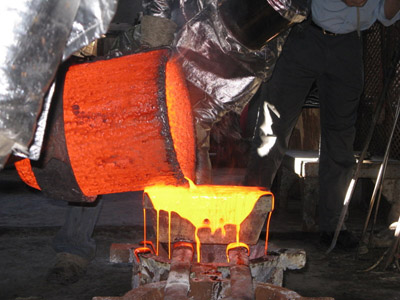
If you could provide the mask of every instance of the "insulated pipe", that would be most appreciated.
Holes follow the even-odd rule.
[[[254,292],[252,279],[251,272],[249,266],[249,254],[247,249],[243,247],[237,247],[232,249],[228,251],[229,260],[231,263],[230,272],[230,276],[231,296],[226,299],[233,300],[250,300],[254,299]]]
[[[194,252],[194,248],[192,244],[187,242],[176,242],[173,247],[170,270],[164,292],[165,292],[164,300],[179,300],[188,299],[187,295],[190,288],[190,280],[189,280],[191,264]]]

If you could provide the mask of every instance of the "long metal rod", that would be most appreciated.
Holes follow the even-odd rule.
[[[342,209],[335,232],[333,239],[329,248],[326,252],[327,255],[335,248],[337,241],[339,235],[343,225],[345,217],[347,213],[349,204],[354,192],[356,184],[358,180],[360,171],[365,157],[377,123],[381,113],[388,88],[394,73],[395,67],[400,56],[400,51],[397,51],[394,56],[392,63],[388,72],[387,80],[385,81],[375,112],[364,146],[359,158],[359,160],[356,169],[350,182],[344,200]]]
[[[377,219],[379,209],[382,196],[383,187],[384,179],[386,174],[387,164],[389,162],[384,162],[384,168],[382,176],[379,187],[379,191],[377,197],[377,201],[375,210],[374,217],[371,229],[370,228],[370,233],[371,233],[369,237],[368,246],[368,248],[372,240],[374,229],[375,231],[375,226]],[[359,246],[364,240],[364,236],[362,236]]]
[[[400,112],[400,96],[397,104],[394,122],[385,152],[383,160],[380,166],[379,172],[376,181],[372,196],[371,197],[368,213],[365,222],[362,233],[361,242],[364,240],[365,236],[370,220],[371,215],[375,202],[378,191],[380,191],[377,205],[376,206],[376,212],[377,214],[381,192],[383,185],[383,181],[386,171],[389,158],[390,151],[391,145],[396,128]],[[372,235],[372,230],[371,233]]]

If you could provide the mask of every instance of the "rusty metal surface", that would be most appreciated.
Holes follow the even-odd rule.
[[[254,293],[252,281],[252,277],[251,272],[249,266],[249,259],[247,249],[240,247],[229,250],[229,253],[228,253],[231,264],[230,269],[230,278],[231,294],[232,296],[228,299],[232,299],[252,300],[254,297]]]
[[[291,270],[301,269],[305,266],[306,260],[306,254],[304,250],[300,249],[279,249],[271,252],[266,256],[262,256],[255,258],[249,257],[249,267],[253,281],[269,283],[282,287],[284,271],[288,269]],[[170,267],[170,261],[166,252],[164,251],[162,256],[157,256],[153,254],[145,254],[140,257],[140,265],[134,259],[129,262],[134,262],[134,269],[133,276],[134,288],[143,285],[168,279]],[[205,263],[191,263],[191,280],[198,281],[202,281],[217,282],[223,280],[227,280],[230,276],[230,264],[226,262],[225,247],[222,245],[216,245],[212,248],[216,255],[224,256],[225,262]],[[255,252],[254,247],[250,247],[251,251]],[[258,246],[263,249],[262,245]],[[131,253],[129,257],[133,256]]]
[[[164,300],[172,300],[187,299],[187,295],[190,288],[190,274],[191,262],[193,258],[193,247],[179,246],[173,248],[170,270],[165,288]]]
[[[252,211],[240,225],[240,241],[249,245],[253,245],[257,244],[263,225],[268,213],[272,210],[272,196],[266,195],[259,198]],[[177,214],[172,211],[171,218],[171,242],[183,240],[188,241],[195,241],[195,226],[186,219],[182,218]],[[224,237],[219,229],[212,235],[209,228],[199,229],[198,235],[202,244],[228,244],[236,241],[236,225],[227,225],[225,227],[226,233]],[[160,211],[159,218],[159,241],[162,243],[169,243],[169,235],[168,231],[169,225],[169,217],[168,213],[164,211]],[[144,207],[152,220],[155,232],[156,232],[157,220],[157,214],[149,198],[145,195],[144,200]]]
[[[188,295],[188,299],[199,300],[222,299],[234,299],[231,296],[229,281],[209,282],[191,281],[191,290]],[[294,291],[281,287],[270,284],[255,282],[253,287],[255,292],[254,300],[335,300],[329,297],[303,297]],[[153,283],[131,290],[121,297],[95,297],[91,300],[149,300],[164,299],[164,290],[166,285],[166,281]]]

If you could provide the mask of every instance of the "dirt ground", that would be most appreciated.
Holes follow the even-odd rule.
[[[41,300],[45,299],[78,300],[90,299],[95,296],[121,296],[130,290],[131,268],[130,264],[111,264],[108,259],[110,243],[138,242],[142,239],[143,225],[140,216],[140,193],[125,193],[106,197],[98,225],[94,233],[98,248],[95,260],[90,264],[86,276],[78,282],[67,286],[48,284],[45,280],[46,272],[52,264],[54,253],[51,247],[51,240],[62,223],[65,204],[55,200],[44,198],[40,193],[26,187],[15,175],[13,170],[0,172],[0,300],[19,299]],[[278,209],[272,216],[270,242],[282,248],[301,248],[307,251],[307,263],[304,269],[284,272],[284,287],[295,291],[303,296],[312,297],[330,296],[338,300],[400,300],[400,273],[392,266],[383,272],[381,265],[371,272],[362,272],[375,263],[386,249],[374,249],[355,260],[355,253],[336,250],[325,256],[325,248],[320,247],[317,234],[301,232],[301,206],[297,199],[292,199],[287,210]],[[356,234],[360,234],[365,216],[365,207],[361,205],[351,207],[348,225]]]

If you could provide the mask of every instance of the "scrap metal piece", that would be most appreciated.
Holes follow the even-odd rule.
[[[269,252],[267,256],[262,257],[250,260],[250,267],[253,279],[258,282],[266,282],[271,283],[278,286],[282,286],[283,282],[283,275],[285,270],[295,270],[304,268],[306,264],[306,252],[302,249],[277,249]]]

